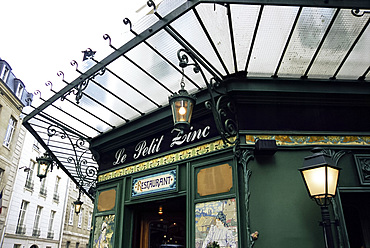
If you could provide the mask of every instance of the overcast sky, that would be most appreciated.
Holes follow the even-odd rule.
[[[69,64],[73,59],[82,64],[83,51],[89,48],[97,52],[96,57],[99,60],[105,57],[100,51],[107,51],[107,55],[114,50],[108,47],[108,42],[103,39],[103,35],[107,33],[111,36],[112,42],[116,47],[120,47],[129,28],[123,24],[123,20],[126,16],[134,23],[146,13],[152,9],[146,6],[146,0],[65,0],[61,1],[41,0],[0,0],[1,8],[0,21],[1,25],[0,48],[0,58],[8,62],[17,78],[23,81],[28,92],[33,92],[38,89],[42,92],[46,90],[45,82],[50,81],[54,84],[63,84],[57,75],[57,71],[63,71],[66,76],[66,80],[70,82],[75,79],[74,68]],[[139,8],[144,10],[138,13]]]

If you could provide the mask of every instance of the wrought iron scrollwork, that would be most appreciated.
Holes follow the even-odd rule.
[[[67,159],[67,163],[74,165],[78,180],[80,186],[88,189],[96,187],[96,177],[99,170],[94,166],[89,166],[86,158],[83,157],[89,152],[89,148],[87,144],[90,142],[84,138],[80,137],[74,141],[72,139],[65,130],[61,127],[53,124],[48,127],[47,131],[49,138],[54,136],[58,136],[62,139],[65,139],[69,141],[69,143],[73,149],[73,155],[70,155]]]
[[[60,99],[63,101],[66,97],[72,93],[76,96],[75,100],[78,105],[80,101],[83,96],[83,93],[89,84],[90,81],[95,79],[96,76],[101,76],[105,73],[106,69],[107,68],[102,68],[102,69],[98,71],[94,74],[88,78],[83,81],[82,81],[79,83],[72,89],[68,92],[63,95]],[[76,71],[82,74],[82,73],[78,68],[78,63],[74,60],[69,64],[76,67]],[[57,73],[58,76],[61,76],[63,81],[65,82],[64,77],[64,73],[60,71],[60,72]],[[89,47],[87,50],[91,50]],[[104,38],[107,39],[109,38]]]
[[[236,109],[231,98],[226,94],[217,91],[217,87],[221,85],[220,79],[212,78],[209,83],[206,78],[204,73],[193,55],[190,51],[183,49],[179,49],[177,54],[179,61],[179,65],[182,69],[188,66],[193,66],[193,70],[196,74],[200,72],[204,80],[207,87],[208,92],[210,96],[210,100],[205,102],[205,106],[212,111],[213,116],[216,124],[217,129],[224,143],[224,144],[228,144],[235,145],[239,142],[239,136],[238,127],[236,119]],[[220,95],[216,102],[214,92]],[[189,56],[193,62],[189,64]]]
[[[322,153],[327,155],[330,156],[335,164],[335,166],[337,166],[339,159],[347,152],[343,151],[339,151],[337,152],[333,150],[320,148],[321,147],[316,147],[318,148],[313,148],[312,151],[314,153]]]
[[[366,14],[370,14],[370,11],[362,11],[362,14],[361,12],[360,14],[361,10],[357,8],[356,9],[352,9],[351,11],[352,15],[353,15],[357,17],[361,17],[365,15]]]
[[[129,25],[130,29],[131,32],[132,30],[132,24],[129,18],[125,18],[124,17],[123,22],[125,25]]]

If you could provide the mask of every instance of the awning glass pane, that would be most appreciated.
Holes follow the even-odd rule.
[[[351,10],[345,9],[346,10],[341,10],[339,14],[324,43],[308,75],[311,78],[328,78],[332,76],[344,58],[353,43],[361,31],[363,27],[367,20],[367,18],[360,18],[356,17],[351,14]]]
[[[286,53],[282,62],[278,75],[281,77],[296,77],[304,74],[321,40],[324,35],[329,24],[336,10],[337,9],[325,8],[303,8],[302,13],[299,19]]]
[[[288,37],[293,25],[294,20],[297,14],[299,7],[264,6],[262,15],[255,43],[248,68],[248,76],[272,76],[277,66]]]
[[[221,59],[225,65],[227,69],[226,71],[230,74],[235,72],[233,59],[233,55],[231,47],[231,43],[229,23],[228,18],[228,10],[226,6],[217,4],[200,4],[196,9],[198,12],[204,25],[208,32],[215,47],[220,55]]]
[[[261,6],[257,5],[231,5],[231,9],[234,34],[234,39],[237,59],[237,63],[238,71],[245,71],[246,62],[250,48],[258,16]]]

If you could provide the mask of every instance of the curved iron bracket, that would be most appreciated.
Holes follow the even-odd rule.
[[[225,145],[228,144],[235,145],[239,143],[239,136],[238,125],[236,119],[236,109],[230,96],[224,93],[219,92],[215,89],[221,84],[220,79],[212,78],[209,83],[203,71],[197,61],[194,55],[188,50],[180,49],[177,54],[179,61],[179,65],[182,69],[192,65],[194,73],[201,73],[207,87],[208,92],[210,96],[210,100],[205,102],[205,106],[212,111],[213,116],[215,121],[216,127]],[[214,91],[220,96],[216,102]],[[193,62],[189,64],[189,56]]]
[[[321,147],[317,147],[310,150],[314,153],[322,153],[326,155],[330,156],[335,164],[336,167],[337,165],[339,160],[342,156],[346,154],[346,152],[344,151],[340,151],[336,152],[332,150],[328,149],[320,148]]]
[[[356,9],[352,9],[351,11],[352,15],[356,16],[357,17],[361,17],[365,15],[366,14],[370,14],[370,11],[362,11],[364,12],[360,13],[361,10],[357,8]]]
[[[80,101],[83,96],[83,92],[87,87],[90,81],[94,80],[96,76],[101,76],[105,73],[106,69],[105,67],[100,70],[86,79],[77,84],[75,87],[68,92],[61,96],[61,100],[63,101],[66,97],[72,93],[76,96],[76,102],[78,105]],[[69,64],[76,67],[76,71],[82,74],[82,72],[78,70],[78,63],[74,60]],[[64,73],[60,72],[58,72],[58,76],[62,76],[64,82]]]
[[[89,189],[95,189],[96,185],[96,178],[98,171],[97,167],[87,165],[88,162],[84,156],[89,151],[89,147],[85,145],[90,141],[82,137],[80,137],[74,142],[65,130],[61,127],[57,125],[53,124],[47,128],[47,132],[49,137],[50,138],[54,136],[59,136],[59,138],[68,140],[73,149],[73,156],[69,156],[67,159],[67,163],[74,165],[76,171],[77,177],[77,181],[80,187],[83,187]],[[83,167],[87,167],[84,170]]]

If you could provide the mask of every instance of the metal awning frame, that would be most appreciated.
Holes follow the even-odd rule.
[[[301,11],[302,7],[314,7],[347,8],[353,9],[353,13],[359,15],[363,14],[360,9],[370,9],[370,4],[368,0],[352,1],[311,1],[307,0],[293,1],[270,1],[266,0],[262,1],[224,0],[195,0],[193,1],[187,1],[165,16],[161,16],[156,10],[156,7],[152,1],[148,1],[148,6],[153,7],[154,14],[158,19],[156,23],[146,30],[138,34],[132,28],[131,22],[126,17],[123,22],[130,27],[130,31],[135,37],[117,49],[111,44],[111,40],[109,36],[105,34],[104,39],[109,41],[109,45],[114,51],[103,60],[99,61],[92,59],[96,64],[85,72],[80,72],[76,64],[71,64],[76,66],[76,71],[81,74],[70,83],[64,80],[64,74],[60,73],[63,82],[67,84],[64,88],[57,92],[53,91],[54,95],[36,108],[24,118],[23,124],[33,135],[46,151],[50,153],[56,163],[77,185],[81,186],[82,190],[93,200],[93,194],[89,190],[95,187],[94,177],[98,172],[97,167],[91,166],[94,168],[89,176],[81,174],[72,173],[59,161],[57,156],[52,152],[49,146],[34,128],[31,126],[30,121],[37,118],[38,115],[47,120],[49,124],[63,130],[59,135],[64,135],[71,136],[76,143],[70,142],[71,147],[68,151],[74,151],[75,157],[75,162],[80,158],[88,157],[84,149],[78,151],[78,140],[89,143],[93,137],[90,137],[76,130],[67,124],[50,116],[43,112],[47,108],[59,99],[65,99],[72,104],[76,105],[65,97],[73,92],[79,97],[88,96],[83,91],[90,80],[99,86],[98,82],[94,81],[95,76],[103,74],[107,70],[122,81],[126,81],[108,69],[107,66],[122,56],[130,61],[134,66],[136,62],[131,60],[125,54],[140,44],[144,43],[165,61],[181,74],[180,69],[172,63],[152,46],[146,41],[160,31],[164,30],[185,49],[191,51],[196,60],[206,72],[213,77],[221,81],[230,75],[215,45],[204,27],[203,28],[215,52],[217,57],[228,75],[225,76],[219,71],[194,47],[171,26],[173,22],[189,11],[193,10],[201,25],[203,25],[195,8],[198,4],[205,3],[219,4],[228,8],[228,4],[240,4],[261,5],[261,8],[254,33],[244,72],[247,76],[249,62],[253,45],[259,25],[258,25],[264,5],[301,6],[297,16],[275,72],[271,80],[278,78],[278,71]],[[361,35],[369,25],[370,17],[367,23],[335,73],[329,80],[335,80],[338,72],[352,50]],[[326,33],[309,66],[301,79],[306,79],[311,66],[330,28],[328,28]],[[235,71],[237,71],[235,48],[232,47]],[[185,75],[189,81],[193,84],[201,91],[202,87],[198,85],[190,78]],[[370,69],[370,66],[359,79],[364,80]],[[88,161],[82,162],[87,164],[94,163],[94,158],[91,157]],[[152,102],[159,109],[163,108],[159,103]],[[132,121],[122,116],[120,116],[126,123]],[[159,84],[162,84],[152,76],[147,75]],[[233,38],[233,28],[230,26],[231,38]],[[90,125],[75,117],[73,117],[82,122],[87,126]],[[88,154],[92,156],[98,156],[90,151]],[[136,66],[145,73],[145,70],[138,65]],[[90,112],[91,115],[99,119],[98,116]],[[138,110],[141,116],[146,115]],[[106,89],[111,95],[115,94]],[[108,123],[112,129],[116,128]],[[150,101],[152,101],[147,96],[143,95]],[[230,20],[228,25],[233,25]],[[124,99],[119,100],[125,103]],[[173,93],[169,88],[169,93]],[[111,112],[114,114],[119,115],[118,113]],[[104,135],[101,131],[99,135]],[[332,22],[336,19],[333,17]]]

